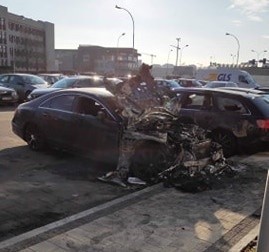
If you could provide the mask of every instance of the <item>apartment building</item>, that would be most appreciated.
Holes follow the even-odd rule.
[[[68,71],[73,70],[80,73],[90,72],[105,75],[122,76],[133,73],[137,70],[138,66],[138,57],[141,54],[138,54],[136,49],[130,48],[107,47],[87,45],[79,45],[77,50],[55,49],[56,58],[56,62],[58,62],[58,71]]]
[[[54,32],[54,24],[38,20],[36,21],[26,17],[8,12],[8,8],[0,5],[0,71],[28,72],[53,71],[55,70]]]

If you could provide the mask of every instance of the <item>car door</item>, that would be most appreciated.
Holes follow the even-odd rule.
[[[75,99],[75,96],[70,94],[70,95],[64,94],[66,95],[59,95],[55,97],[50,98],[41,104],[38,109],[38,119],[46,138],[47,142],[51,145],[64,149],[72,149],[73,141],[76,134],[75,130],[72,123],[73,115],[73,103]]]
[[[232,97],[220,95],[217,95],[216,98],[219,118],[218,116],[218,127],[224,129],[225,129],[230,132],[237,137],[246,137],[248,133],[248,130],[253,128],[256,125],[250,125],[250,119],[249,121],[250,114],[249,110],[247,108],[244,104],[239,98],[240,97]]]
[[[76,133],[74,141],[74,144],[77,150],[80,150],[85,156],[85,154],[95,159],[102,160],[108,160],[116,161],[118,156],[118,150],[121,131],[120,121],[119,123],[113,116],[109,109],[102,104],[95,98],[90,97],[86,96],[81,96],[76,99],[75,110],[74,108],[75,115],[74,119],[75,123],[74,128],[77,128]]]
[[[184,118],[192,121],[196,123],[201,127],[205,129],[211,129],[211,125],[214,124],[214,111],[213,98],[211,94],[209,93],[201,93],[197,92],[193,92],[185,93],[185,95],[182,99],[182,106],[180,112],[180,116]]]
[[[16,90],[16,91],[18,95],[20,100],[24,100],[25,98],[25,83],[24,83],[22,78],[21,76],[13,75],[9,75],[9,87],[10,87]]]

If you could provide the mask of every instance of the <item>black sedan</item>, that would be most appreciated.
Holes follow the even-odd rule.
[[[19,105],[14,115],[12,122],[12,131],[28,143],[29,147],[34,150],[40,150],[48,146],[58,149],[75,152],[96,159],[103,160],[107,160],[111,162],[116,162],[118,157],[118,147],[124,121],[118,112],[120,109],[113,94],[108,91],[104,88],[76,88],[56,91]]]
[[[7,88],[3,86],[0,83],[0,104],[13,104],[17,102],[18,101],[18,97],[17,92],[13,89],[11,88]]]
[[[51,87],[47,88],[37,89],[32,91],[26,99],[31,100],[48,93],[62,89],[72,88],[93,87],[104,87],[104,82],[102,77],[94,76],[73,76],[71,77],[67,77],[60,80],[54,83]]]

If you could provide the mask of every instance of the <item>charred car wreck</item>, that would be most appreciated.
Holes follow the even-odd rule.
[[[117,84],[116,86],[108,85],[107,89],[115,95],[120,105],[124,108],[121,114],[127,119],[127,125],[125,130],[121,139],[119,160],[115,171],[110,172],[99,178],[102,181],[115,183],[125,187],[129,183],[133,183],[132,179],[136,177],[136,183],[145,183],[150,184],[162,181],[167,185],[174,186],[184,190],[198,191],[210,188],[212,182],[224,175],[233,173],[233,168],[226,162],[221,146],[210,139],[206,137],[206,131],[194,124],[183,120],[178,116],[181,105],[177,97],[169,97],[156,88],[153,78],[150,73],[151,66],[144,64],[139,68],[139,74],[127,81]]]

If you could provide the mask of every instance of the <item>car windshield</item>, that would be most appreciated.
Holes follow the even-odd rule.
[[[170,80],[168,81],[167,82],[169,87],[172,88],[180,88],[181,87],[180,84],[175,81],[171,80]]]
[[[46,82],[41,78],[37,76],[33,76],[35,75],[31,76],[30,75],[28,76],[22,76],[23,82],[33,85],[46,84]]]
[[[66,78],[62,79],[58,81],[51,86],[53,88],[66,88],[70,87],[75,83],[77,79],[69,78]]]

